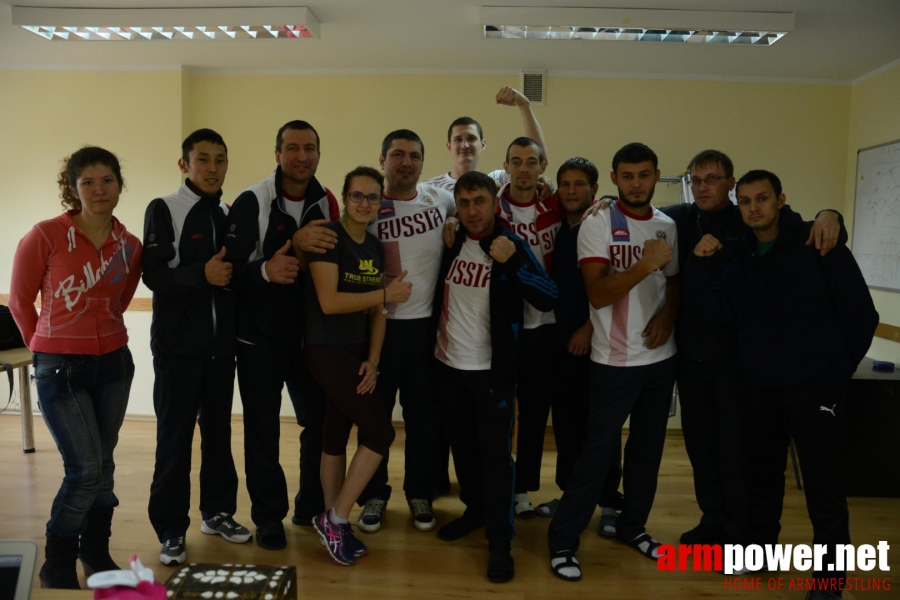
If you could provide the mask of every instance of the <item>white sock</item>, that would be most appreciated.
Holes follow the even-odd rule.
[[[560,569],[556,572],[568,578],[577,577],[581,574],[580,567],[567,566]],[[556,571],[556,566],[567,561],[564,557],[551,558],[551,567]],[[573,555],[572,560],[577,566],[579,564],[577,559]]]
[[[333,524],[338,525],[348,524],[350,520],[339,517],[333,507],[329,512],[329,519]]]
[[[531,505],[530,499],[527,493],[520,493],[514,495],[514,504],[525,503]]]
[[[658,544],[656,540],[650,537],[650,541],[644,541],[636,545],[641,549],[641,550],[645,555],[651,543]],[[658,559],[661,555],[659,546],[652,551],[651,555],[654,559]],[[641,535],[635,537],[632,541],[637,540]]]

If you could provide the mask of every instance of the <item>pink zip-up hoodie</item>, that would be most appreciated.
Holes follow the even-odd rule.
[[[124,347],[128,340],[123,314],[131,300],[141,277],[141,242],[112,216],[112,234],[99,251],[74,222],[73,216],[78,211],[69,211],[53,219],[40,222],[21,240],[15,255],[11,280],[10,309],[28,347],[35,352],[62,354],[80,354],[98,356]],[[40,315],[34,305],[39,292],[41,296]]]

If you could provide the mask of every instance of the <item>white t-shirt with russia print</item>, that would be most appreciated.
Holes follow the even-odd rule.
[[[462,370],[490,370],[492,354],[490,330],[490,301],[489,296],[492,260],[481,247],[478,239],[467,236],[461,247],[460,254],[454,259],[444,281],[437,284],[443,286],[444,301],[439,321],[435,351],[436,358],[450,367]]]
[[[673,258],[664,268],[651,274],[631,289],[627,295],[611,305],[598,309],[590,308],[590,316],[594,329],[592,340],[591,361],[601,364],[626,367],[652,364],[667,359],[676,353],[674,335],[662,346],[652,349],[647,348],[641,335],[651,318],[661,311],[665,304],[667,279],[677,276],[679,271],[677,234],[674,221],[655,208],[644,218],[629,213],[626,207],[618,200],[606,210],[601,211],[585,220],[581,226],[578,238],[578,257],[580,266],[590,262],[600,262],[610,266],[610,274],[624,271],[643,257],[644,241],[663,238],[673,247]]]
[[[552,253],[555,246],[555,236],[561,225],[561,220],[557,219],[549,222],[543,230],[537,230],[537,224],[539,212],[538,207],[539,200],[537,194],[529,204],[518,204],[510,200],[507,193],[508,185],[504,185],[499,192],[501,217],[507,222],[512,231],[528,243],[535,256],[546,269],[550,271],[546,257]],[[541,312],[526,301],[524,305],[523,329],[535,329],[543,325],[552,324],[556,322],[554,311]]]
[[[381,241],[384,251],[386,286],[405,269],[409,272],[403,281],[412,283],[411,295],[406,303],[391,303],[387,305],[389,319],[414,319],[431,317],[433,302],[443,248],[443,226],[447,216],[456,215],[455,201],[449,192],[420,182],[417,186],[417,196],[409,200],[395,200],[385,197],[379,207],[377,218],[367,229]]]

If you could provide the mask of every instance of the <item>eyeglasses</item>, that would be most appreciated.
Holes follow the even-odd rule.
[[[381,203],[382,199],[381,195],[375,194],[365,195],[359,192],[352,192],[347,195],[353,203],[360,204],[365,200],[371,205],[376,205]]]
[[[718,182],[719,180],[723,179],[727,179],[728,177],[724,175],[709,175],[702,179],[698,178],[691,178],[690,183],[691,187],[695,188],[699,188],[702,184],[706,184],[707,186],[711,186]]]

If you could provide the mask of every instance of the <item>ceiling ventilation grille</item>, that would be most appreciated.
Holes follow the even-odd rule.
[[[546,95],[546,72],[539,72],[523,72],[521,76],[521,88],[522,92],[530,102],[534,105],[544,106]]]

